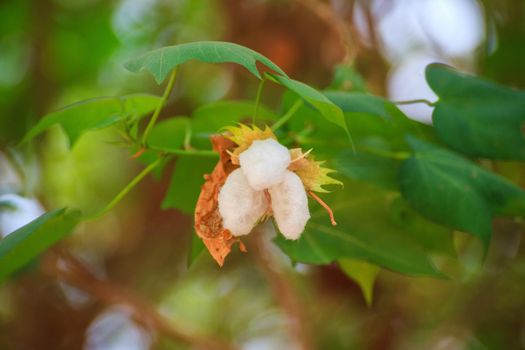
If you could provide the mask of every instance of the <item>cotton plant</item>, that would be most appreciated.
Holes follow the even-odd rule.
[[[321,162],[315,161],[310,151],[306,152],[299,148],[289,149],[278,142],[277,138],[269,127],[262,128],[241,124],[238,126],[228,127],[226,133],[212,137],[213,149],[220,154],[220,160],[212,173],[205,176],[206,182],[203,186],[195,212],[195,229],[218,264],[222,266],[225,258],[229,253],[233,244],[239,242],[241,250],[246,250],[239,237],[249,235],[259,223],[273,217],[279,232],[287,239],[294,240],[300,238],[310,217],[308,202],[308,194],[318,201],[328,210],[333,225],[336,224],[330,209],[314,192],[328,192],[323,186],[331,184],[341,186],[341,182],[329,176],[334,170],[323,167]]]

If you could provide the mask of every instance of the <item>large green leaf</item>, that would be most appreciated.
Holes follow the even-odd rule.
[[[518,215],[525,216],[525,191],[505,179],[494,174],[478,166],[467,159],[439,147],[413,139],[408,140],[416,154],[403,163],[400,170],[400,183],[402,194],[413,207],[422,214],[430,219],[453,228],[471,233],[481,238],[486,247],[490,240],[492,229],[492,218],[495,214]]]
[[[397,190],[399,186],[398,183],[398,176],[400,161],[395,159],[385,157],[361,151],[353,152],[349,150],[342,152],[335,160],[335,169],[347,176],[353,179],[369,182],[391,190]]]
[[[137,118],[151,112],[157,107],[160,102],[160,98],[156,96],[144,94],[133,94],[119,97],[103,97],[90,99],[78,102],[46,115],[27,133],[22,142],[25,142],[33,138],[55,124],[60,124],[64,130],[69,139],[71,147],[76,141],[85,131],[106,127],[120,120],[128,118]]]
[[[326,212],[317,206],[304,232],[299,240],[295,241],[286,240],[280,235],[276,238],[276,242],[286,254],[296,261],[314,264],[325,264],[342,259],[351,259],[364,260],[381,267],[412,275],[432,275],[437,276],[441,274],[430,261],[422,245],[410,235],[406,231],[405,223],[390,214],[392,202],[396,197],[396,193],[388,192],[360,183],[345,183],[345,189],[337,193],[336,198],[324,198],[332,206],[338,225],[334,227],[330,225]],[[442,239],[451,239],[445,235]]]
[[[444,65],[438,64],[432,64],[427,67],[426,78],[429,85],[439,97],[433,115],[434,126],[440,139],[449,146],[467,155],[499,159],[510,159],[525,160],[525,92],[516,90],[474,77],[460,73]]]
[[[2,282],[13,273],[32,261],[48,248],[49,248],[73,230],[80,220],[80,213],[77,211],[68,211],[65,209],[60,209],[45,214],[12,233],[0,241],[0,282]]]
[[[171,208],[178,209],[184,213],[189,214],[193,213],[199,196],[201,187],[204,182],[204,174],[210,174],[218,160],[213,158],[185,157],[180,157],[176,162],[174,171],[171,178],[171,182],[167,193],[162,203],[162,208],[167,209]]]
[[[271,79],[292,91],[311,105],[327,120],[342,128],[349,135],[349,131],[342,110],[325,96],[320,92],[306,84],[290,78],[273,74],[269,74]]]
[[[209,63],[224,63],[229,62],[238,64],[244,67],[251,73],[260,79],[261,75],[257,67],[257,62],[260,62],[268,68],[284,76],[287,76],[281,69],[270,60],[264,56],[248,48],[233,43],[216,41],[201,41],[160,48],[141,55],[141,56],[126,63],[125,67],[132,72],[137,72],[143,70],[149,71],[154,77],[158,84],[162,83],[169,73],[177,66],[191,60],[196,60]]]

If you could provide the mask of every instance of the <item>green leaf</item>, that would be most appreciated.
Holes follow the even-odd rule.
[[[155,150],[168,152],[181,149],[184,144],[185,135],[189,130],[190,125],[189,123],[189,119],[185,117],[175,117],[173,118],[165,119],[154,126],[148,136],[147,142],[148,146]]]
[[[80,213],[77,211],[68,211],[65,209],[60,209],[45,214],[12,233],[0,241],[0,283],[4,281],[12,274],[34,260],[43,252],[52,246],[71,232],[78,223],[80,219]]]
[[[299,96],[320,112],[323,117],[329,121],[340,127],[350,136],[349,132],[342,110],[325,96],[320,92],[306,84],[289,78],[285,76],[281,76],[273,74],[269,74],[271,79],[285,87]]]
[[[188,157],[179,157],[175,165],[175,168],[171,178],[171,182],[167,193],[162,203],[162,209],[168,209],[172,208],[177,209],[187,214],[193,214],[200,193],[201,187],[204,183],[204,175],[211,173],[218,160],[212,158]]]
[[[348,150],[341,153],[335,160],[335,168],[343,174],[353,179],[370,182],[387,189],[394,190],[398,190],[398,176],[400,161],[396,159],[393,159],[359,151],[355,153]]]
[[[234,101],[222,100],[201,106],[192,113],[192,119],[191,121],[193,138],[197,147],[208,148],[212,147],[209,138],[210,135],[218,132],[223,127],[233,125],[246,119],[251,121],[255,105],[252,101]],[[257,120],[264,123],[269,124],[279,117],[264,106],[260,105],[258,109],[258,113]]]
[[[358,139],[359,135],[376,136],[384,137],[391,144],[398,148],[402,148],[405,144],[404,135],[411,134],[426,138],[431,136],[430,128],[426,125],[410,119],[393,103],[380,97],[360,92],[352,92],[324,91],[325,96],[342,109],[345,114],[348,123],[352,128],[353,134],[356,134],[355,138]]]
[[[345,189],[336,193],[337,198],[323,199],[332,206],[338,226],[331,226],[325,210],[316,205],[312,213],[312,217],[306,227],[305,231],[297,241],[286,240],[279,234],[275,241],[291,259],[296,261],[313,264],[326,264],[341,259],[359,259],[389,269],[410,275],[441,276],[440,272],[436,270],[420,243],[407,233],[404,224],[390,214],[392,202],[397,195],[362,183],[356,183],[346,182]]]
[[[367,305],[371,305],[373,296],[373,286],[380,269],[378,266],[363,261],[352,259],[339,259],[338,262],[342,270],[349,278],[353,280],[358,284],[361,289]]]
[[[418,243],[429,253],[438,254],[442,256],[456,257],[456,250],[454,246],[453,235],[453,231],[449,228],[435,223],[426,219],[413,210],[403,197],[399,193],[392,201],[390,207],[390,215],[393,220],[397,222],[405,228],[405,233]]]
[[[525,160],[525,91],[514,90],[476,77],[460,73],[447,66],[439,64],[432,64],[426,68],[426,78],[429,85],[439,97],[433,115],[433,121],[438,137],[446,144],[465,155],[498,159],[506,159]]]
[[[22,142],[26,142],[33,138],[55,124],[60,124],[68,137],[71,146],[73,146],[79,137],[85,132],[89,130],[104,128],[121,120],[129,118],[137,118],[145,115],[153,111],[160,102],[160,98],[156,96],[144,94],[133,94],[119,97],[103,97],[90,99],[78,102],[46,115],[26,134]]]
[[[416,153],[402,164],[400,172],[400,184],[402,193],[412,207],[428,218],[444,225],[473,234],[480,238],[487,248],[492,232],[492,217],[497,214],[525,216],[525,191],[505,179],[494,174],[478,166],[467,159],[439,147],[412,138],[408,141]]]
[[[201,41],[160,48],[144,54],[139,57],[128,62],[125,66],[130,72],[137,72],[143,70],[149,71],[154,77],[157,83],[161,84],[172,69],[190,60],[196,60],[209,63],[224,63],[228,62],[238,64],[244,67],[257,78],[261,79],[261,75],[257,67],[257,62],[261,63],[268,68],[284,76],[287,76],[281,69],[270,60],[264,56],[248,48],[233,43],[216,41]]]

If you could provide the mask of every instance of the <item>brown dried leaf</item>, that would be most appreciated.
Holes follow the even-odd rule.
[[[221,135],[215,135],[211,137],[213,148],[220,156],[219,161],[211,174],[205,176],[206,181],[202,186],[200,195],[195,210],[195,229],[197,234],[203,241],[209,252],[217,263],[222,266],[227,255],[230,253],[232,245],[241,241],[237,238],[232,236],[230,232],[222,226],[222,219],[218,210],[218,197],[220,189],[223,185],[227,177],[237,166],[233,165],[228,150],[235,146],[234,142]]]

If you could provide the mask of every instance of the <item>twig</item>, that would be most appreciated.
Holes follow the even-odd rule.
[[[58,253],[54,252],[49,252],[42,261],[41,267],[43,272],[50,276],[64,281],[88,293],[106,305],[125,304],[131,308],[136,321],[146,327],[150,327],[165,335],[177,341],[187,343],[192,345],[199,349],[203,349],[232,350],[237,348],[217,340],[203,337],[187,332],[177,328],[167,319],[156,311],[154,306],[141,298],[108,281],[98,279],[80,262],[69,254],[62,252]]]
[[[346,63],[351,62],[355,59],[358,47],[351,33],[344,20],[341,19],[335,12],[330,4],[324,3],[318,0],[296,0],[297,3],[308,9],[326,23],[327,26],[338,36],[345,51],[345,55],[342,62]]]
[[[271,288],[275,298],[288,318],[288,323],[290,335],[295,341],[301,350],[313,350],[312,342],[310,337],[311,333],[308,326],[296,293],[286,277],[279,269],[275,262],[268,254],[268,250],[262,236],[259,231],[259,234],[252,234],[253,240],[250,242],[254,245],[250,249],[258,265],[262,271]]]

